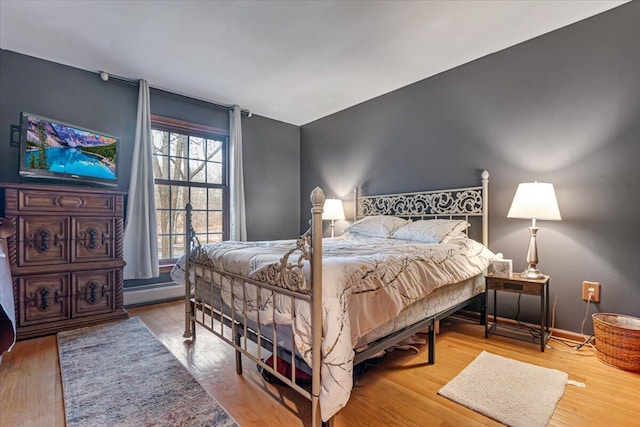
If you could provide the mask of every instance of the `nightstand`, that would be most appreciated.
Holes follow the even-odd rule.
[[[488,302],[489,291],[493,289],[493,324],[489,326],[487,309],[485,312],[485,338],[488,338],[489,333],[508,336],[514,338],[522,339],[526,336],[521,333],[530,330],[526,327],[505,325],[504,323],[500,325],[501,330],[498,329],[497,303],[497,291],[538,296],[540,297],[540,328],[538,337],[527,336],[533,342],[540,341],[540,350],[544,352],[546,342],[549,336],[549,290],[550,276],[545,276],[541,279],[530,279],[522,278],[517,272],[509,277],[495,277],[491,275],[485,276],[485,303]],[[520,332],[520,334],[512,334],[506,333],[506,330]]]

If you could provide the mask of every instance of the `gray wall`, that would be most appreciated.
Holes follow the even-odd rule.
[[[221,107],[202,101],[161,90],[150,88],[150,101],[152,113],[158,115],[196,123],[199,123],[227,130],[229,129],[229,112],[227,108]],[[136,94],[139,87],[136,84]]]
[[[20,125],[20,112],[28,112],[113,135],[121,138],[118,174],[118,187],[124,189],[128,187],[130,168],[121,166],[130,161],[134,136],[138,94],[136,86],[113,79],[103,82],[97,74],[4,50],[0,51],[0,181],[21,182],[19,174],[19,148],[9,147],[9,133],[11,124]]]
[[[119,157],[118,188],[128,189],[137,109],[138,85],[111,78],[108,82],[103,82],[97,74],[5,50],[0,50],[0,133],[2,137],[0,147],[0,182],[20,182],[24,180],[19,175],[19,150],[9,146],[10,124],[20,124],[20,112],[26,111],[117,136],[121,138]],[[243,153],[246,158],[244,167],[249,240],[269,238],[289,238],[297,235],[299,220],[299,127],[254,115],[251,119],[243,115]],[[215,105],[159,90],[151,89],[151,113],[228,129],[228,111]],[[138,282],[129,282],[124,286],[130,286]],[[165,274],[159,281],[168,280]]]
[[[247,229],[251,240],[269,240],[299,237],[300,177],[300,136],[299,127],[254,115],[243,120],[243,154],[245,178],[246,212]]]
[[[563,221],[540,221],[538,238],[541,270],[552,276],[551,291],[552,303],[556,297],[555,327],[579,332],[586,305],[580,298],[582,280],[602,282],[602,302],[591,309],[640,316],[640,282],[638,274],[640,155],[640,1],[632,3],[464,65],[306,125],[301,128],[301,200],[306,200],[314,185],[322,185],[326,192],[350,199],[353,186],[360,185],[369,194],[456,187],[478,184],[481,169],[490,170],[490,248],[514,260],[514,270],[524,269],[528,238],[527,221],[505,218],[518,183],[536,180],[554,183]],[[539,307],[537,299],[524,296],[521,320],[537,320]],[[516,311],[515,299],[508,295],[499,295],[499,314],[512,318]],[[588,319],[584,332],[592,331],[592,321]],[[301,223],[308,209],[301,208]]]

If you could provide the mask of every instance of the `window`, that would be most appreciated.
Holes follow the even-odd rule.
[[[193,226],[201,243],[206,243],[224,240],[228,235],[228,215],[227,158],[228,132],[225,130],[153,115],[152,121],[153,161],[155,184],[155,199],[157,219],[158,253],[161,264],[169,264],[185,253],[185,206],[189,201],[193,206],[192,216]]]

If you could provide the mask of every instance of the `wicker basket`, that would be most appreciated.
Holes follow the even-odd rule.
[[[632,316],[608,313],[597,313],[592,315],[596,341],[597,357],[604,363],[618,367],[622,369],[634,372],[640,372],[640,319]]]

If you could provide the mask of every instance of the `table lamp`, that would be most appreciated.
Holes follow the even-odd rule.
[[[345,216],[343,207],[342,200],[338,199],[326,199],[324,204],[323,211],[322,220],[331,220],[331,237],[334,237],[334,220],[345,220]]]
[[[544,276],[537,267],[538,259],[536,236],[538,229],[536,226],[536,220],[561,220],[559,209],[556,198],[553,184],[533,182],[534,183],[521,183],[518,187],[509,211],[506,217],[511,218],[531,219],[533,224],[529,227],[530,233],[530,239],[527,257],[528,267],[521,273],[521,277],[532,279],[542,279]]]

